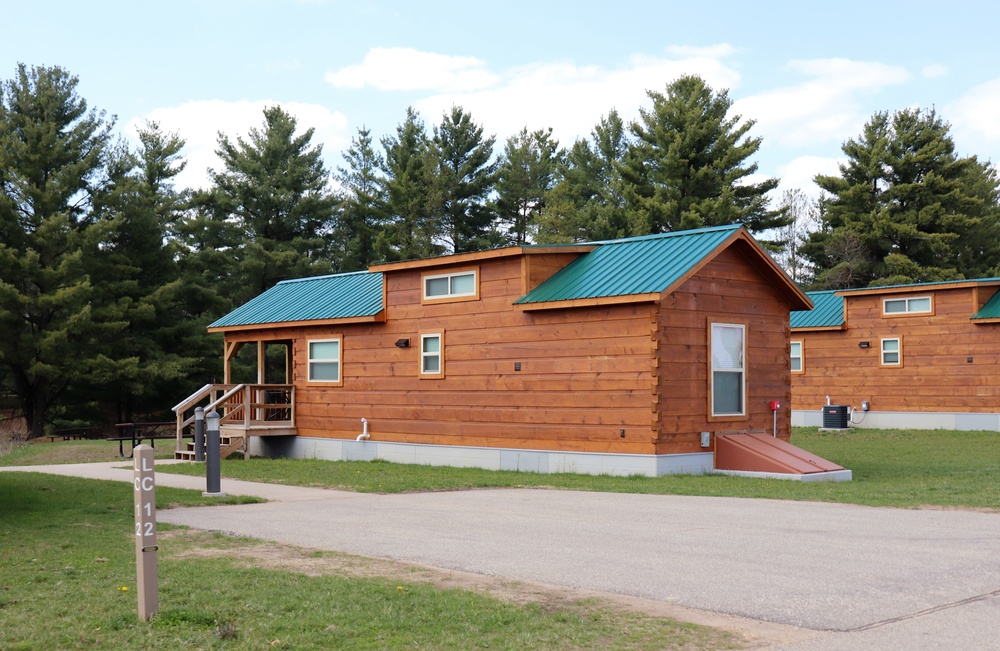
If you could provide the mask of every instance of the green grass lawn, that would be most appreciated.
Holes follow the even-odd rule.
[[[73,463],[108,462],[118,460],[128,464],[131,460],[121,460],[118,443],[101,440],[85,440],[57,441],[53,442],[48,439],[42,439],[27,443],[0,443],[0,466],[43,465]],[[155,458],[173,458],[173,440],[162,440],[157,443]],[[130,443],[126,441],[124,448],[127,455]]]
[[[853,430],[844,434],[820,432],[813,428],[799,428],[794,431],[793,443],[852,470],[854,481],[837,483],[792,481],[721,476],[672,475],[654,478],[529,473],[374,462],[338,462],[315,460],[226,459],[222,464],[223,476],[239,479],[370,492],[392,492],[507,487],[537,487],[618,492],[746,497],[840,502],[877,506],[914,507],[930,506],[1000,509],[1000,433],[902,430]],[[162,471],[197,474],[204,473],[202,465],[163,466]]]
[[[312,460],[227,459],[222,462],[223,476],[239,479],[370,492],[393,492],[508,487],[538,487],[619,492],[748,497],[842,502],[878,506],[915,507],[925,506],[1000,509],[1000,433],[935,430],[876,430],[855,429],[845,433],[820,432],[814,428],[795,428],[792,442],[852,470],[854,480],[840,483],[814,483],[718,476],[620,477],[497,471],[376,462],[339,462]],[[23,445],[0,457],[0,465],[25,465],[118,459],[117,447],[105,441],[74,441]],[[205,473],[203,464],[160,466],[158,471],[198,475]],[[168,444],[157,450],[158,456],[171,456]]]
[[[0,646],[6,650],[68,649],[400,649],[676,649],[699,650],[740,648],[736,638],[722,631],[612,609],[593,601],[569,602],[553,608],[537,604],[519,605],[469,591],[439,589],[425,583],[407,581],[405,575],[356,578],[335,575],[308,576],[298,572],[247,566],[242,557],[244,545],[261,543],[202,533],[196,546],[217,545],[232,555],[209,558],[181,553],[193,546],[171,535],[187,532],[159,525],[160,614],[149,623],[139,622],[136,611],[132,489],[128,484],[3,471],[0,478]],[[157,487],[157,505],[197,505],[208,501],[197,492]]]

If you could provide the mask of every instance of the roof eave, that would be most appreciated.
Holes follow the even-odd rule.
[[[790,328],[792,332],[808,332],[831,331],[842,331],[846,330],[846,324],[840,324],[842,325],[822,326],[793,326]]]
[[[266,329],[321,326],[366,323],[377,323],[386,322],[385,309],[373,315],[366,315],[327,319],[304,320],[283,322],[274,322],[247,324],[211,326],[206,330],[210,333],[220,333]]]
[[[530,311],[611,305],[651,302],[658,301],[661,297],[661,293],[645,293],[643,294],[636,294],[596,297],[580,298],[561,300],[524,303],[514,303],[514,306],[523,311]]]

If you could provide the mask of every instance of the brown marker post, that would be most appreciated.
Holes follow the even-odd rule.
[[[136,551],[138,613],[140,621],[147,621],[158,612],[158,575],[156,526],[154,450],[151,446],[143,444],[134,448],[133,454],[134,462],[135,547]]]

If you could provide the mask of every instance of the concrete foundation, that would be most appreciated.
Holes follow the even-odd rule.
[[[965,431],[1000,431],[1000,414],[994,413],[928,412],[893,412],[873,411],[865,412],[854,410],[850,418],[852,427],[879,429],[943,429]],[[791,421],[792,426],[813,427],[823,427],[823,415],[821,409],[811,410],[792,410]]]
[[[250,453],[255,456],[357,461],[369,461],[377,459],[400,463],[551,473],[577,473],[581,474],[627,476],[633,475],[654,476],[669,474],[704,474],[713,472],[714,456],[712,452],[668,455],[613,454],[413,444],[366,440],[360,441],[350,440],[284,436],[280,437],[250,437]]]

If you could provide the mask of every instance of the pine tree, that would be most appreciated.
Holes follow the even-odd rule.
[[[627,211],[621,167],[630,142],[624,124],[616,111],[611,111],[607,117],[601,119],[592,132],[590,141],[578,139],[563,158],[555,186],[547,193],[539,220],[538,242],[570,242],[593,241],[626,237],[632,234]]]
[[[756,172],[757,165],[748,161],[759,149],[762,139],[747,137],[754,121],[742,121],[740,116],[727,117],[732,104],[727,91],[716,93],[698,76],[683,76],[667,86],[665,94],[649,90],[648,95],[653,102],[652,109],[640,109],[640,120],[630,125],[634,140],[626,155],[622,175],[626,183],[625,192],[635,235],[739,223],[755,234],[785,225],[787,220],[780,210],[769,210],[767,193],[777,187],[777,178],[751,184],[746,179]]]
[[[497,173],[495,205],[499,222],[503,225],[508,242],[518,245],[533,242],[537,226],[537,217],[544,208],[546,196],[553,187],[561,157],[557,140],[552,139],[552,129],[529,132],[524,128],[516,135],[508,138]]]
[[[958,158],[947,124],[932,110],[906,109],[891,115],[879,112],[866,124],[859,139],[850,139],[841,147],[849,160],[840,166],[840,176],[817,175],[816,182],[825,192],[822,227],[802,249],[816,267],[816,286],[838,288],[946,280],[979,275],[997,264],[994,234],[997,228],[997,182],[995,171],[973,158]]]
[[[386,221],[386,192],[381,170],[384,166],[384,159],[373,147],[373,141],[369,130],[362,127],[343,156],[348,166],[338,168],[337,179],[340,185],[342,207],[333,239],[339,250],[338,271],[352,271],[364,269],[376,262],[381,262],[385,247],[384,232]]]
[[[209,319],[193,310],[190,298],[200,290],[181,282],[175,258],[176,249],[167,236],[187,206],[185,193],[175,192],[171,180],[185,167],[179,153],[185,143],[175,134],[163,133],[155,123],[149,123],[139,130],[140,149],[134,154],[121,145],[112,150],[108,164],[108,183],[95,199],[95,213],[105,229],[101,244],[87,255],[84,263],[95,285],[93,307],[128,321],[128,330],[106,340],[98,358],[101,362],[101,373],[94,373],[70,389],[77,414],[87,402],[107,413],[112,406],[117,422],[163,412],[178,399],[178,387],[206,383],[207,370],[218,356],[217,342],[203,331]]]
[[[284,279],[329,273],[328,240],[339,204],[329,185],[329,174],[322,161],[322,146],[312,146],[313,128],[297,134],[297,120],[278,106],[265,108],[263,129],[250,129],[248,140],[238,136],[235,142],[220,133],[217,151],[225,170],[211,172],[213,189],[196,197],[203,216],[210,221],[234,223],[240,230],[229,254],[234,256],[235,266],[230,290],[237,304],[244,302]],[[220,226],[216,231],[222,236],[227,229]]]
[[[436,208],[440,203],[434,190],[436,179],[436,159],[430,155],[430,144],[423,122],[415,110],[409,107],[403,124],[398,125],[395,136],[383,138],[381,142],[385,151],[384,166],[388,224],[379,248],[381,257],[388,261],[418,259],[440,255],[445,248],[434,241],[440,232],[440,219]]]
[[[94,110],[76,93],[78,79],[58,67],[28,67],[20,64],[14,79],[4,82],[0,91],[0,332],[0,365],[3,382],[17,396],[32,437],[40,436],[62,394],[74,382],[99,369],[91,351],[104,338],[125,327],[124,321],[101,321],[93,309],[94,289],[85,269],[84,252],[98,245],[104,232],[94,221],[92,198],[105,181],[104,166],[113,120]]]
[[[497,233],[494,213],[487,201],[495,186],[498,162],[492,161],[495,136],[483,139],[483,131],[461,107],[454,106],[444,116],[440,125],[435,128],[430,153],[437,163],[436,186],[440,217],[441,235],[453,254],[490,248],[500,243]]]

